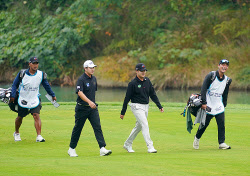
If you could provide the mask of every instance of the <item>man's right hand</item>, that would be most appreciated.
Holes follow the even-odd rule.
[[[124,116],[125,115],[120,115],[120,117],[123,121]]]
[[[11,97],[9,103],[14,103],[15,98]]]
[[[205,110],[206,110],[207,106],[207,104],[202,104],[201,108]]]

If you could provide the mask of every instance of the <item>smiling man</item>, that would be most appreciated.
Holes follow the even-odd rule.
[[[21,141],[20,132],[19,134],[19,129],[22,123],[24,117],[31,113],[34,119],[34,124],[36,129],[37,135],[36,142],[45,142],[45,140],[41,135],[41,126],[40,111],[42,107],[41,102],[39,90],[40,85],[41,83],[49,95],[51,95],[53,100],[57,100],[55,94],[52,90],[47,80],[47,74],[39,70],[38,69],[39,65],[39,61],[37,57],[31,57],[29,61],[29,69],[25,70],[21,70],[17,75],[13,83],[12,87],[12,91],[10,97],[10,101],[9,106],[11,107],[15,106],[14,103],[16,95],[17,89],[19,93],[18,98],[18,116],[15,121],[15,125],[14,140],[17,141]]]
[[[202,86],[201,93],[201,101],[202,105],[201,108],[205,110],[206,110],[207,114],[206,117],[205,126],[201,128],[199,126],[199,128],[195,136],[193,144],[194,149],[199,149],[199,141],[213,117],[215,117],[217,123],[218,129],[218,135],[219,149],[228,149],[232,148],[225,143],[225,116],[224,111],[227,104],[227,99],[230,85],[232,81],[229,77],[228,78],[225,74],[229,66],[229,61],[225,59],[222,59],[219,63],[217,71],[213,71],[208,74],[205,79]]]

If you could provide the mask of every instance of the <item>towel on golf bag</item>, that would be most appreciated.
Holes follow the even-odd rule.
[[[199,129],[203,128],[205,126],[206,116],[206,111],[204,109],[200,108],[199,108],[197,112],[196,119],[195,117],[194,125],[198,123],[200,123]]]
[[[187,130],[190,134],[191,132],[191,131],[193,128],[193,124],[190,111],[188,107],[187,111],[186,122]]]
[[[183,115],[184,118],[186,115],[186,127],[188,132],[191,133],[191,131],[193,128],[193,124],[191,116],[191,114],[195,116],[196,117],[195,122],[194,124],[203,122],[202,123],[200,126],[201,129],[205,124],[206,115],[206,111],[202,110],[201,109],[201,94],[200,94],[195,93],[191,95],[188,100],[187,103],[186,107],[184,109],[183,113],[180,114]]]

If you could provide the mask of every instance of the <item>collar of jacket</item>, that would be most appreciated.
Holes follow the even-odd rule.
[[[90,78],[84,71],[84,76],[88,79],[92,79],[93,75],[92,77],[92,74]]]
[[[146,78],[144,77],[143,81],[142,81],[136,76],[135,78],[138,82],[143,82],[146,81]]]

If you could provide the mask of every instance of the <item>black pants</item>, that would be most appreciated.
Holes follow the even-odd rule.
[[[224,111],[223,113],[216,115],[215,116],[207,114],[206,118],[205,125],[203,128],[199,129],[198,130],[196,134],[196,138],[200,139],[203,134],[204,133],[212,118],[215,117],[216,119],[217,124],[218,128],[218,140],[219,144],[224,143],[225,139],[225,118]]]
[[[84,106],[76,105],[75,112],[75,125],[73,129],[71,139],[70,146],[72,149],[76,148],[78,142],[81,134],[82,129],[87,119],[89,120],[91,124],[95,134],[95,136],[100,148],[103,147],[107,146],[106,145],[103,135],[101,127],[99,114],[98,109],[92,109],[88,106]]]

